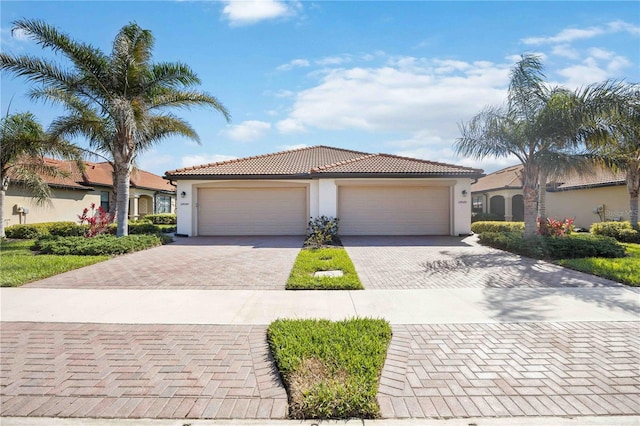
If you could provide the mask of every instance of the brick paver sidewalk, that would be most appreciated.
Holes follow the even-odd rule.
[[[287,413],[287,397],[269,354],[265,326],[238,326],[116,325],[36,323],[2,323],[1,343],[2,351],[0,416],[123,418],[285,418]]]
[[[576,323],[477,324],[393,326],[394,334],[382,376],[378,397],[384,418],[397,418],[527,416],[630,415],[640,413],[640,322],[622,323],[618,322]]]

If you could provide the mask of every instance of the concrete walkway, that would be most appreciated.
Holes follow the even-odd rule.
[[[299,247],[297,239],[216,239],[217,245],[200,238],[119,258],[19,288],[0,288],[1,356],[0,384],[2,425],[64,425],[91,424],[138,424],[184,425],[264,424],[312,424],[316,422],[286,422],[286,393],[269,355],[265,326],[277,318],[316,318],[385,317],[393,326],[393,336],[382,375],[378,397],[384,421],[321,422],[325,424],[436,425],[539,425],[640,424],[640,373],[640,290],[478,246],[471,241],[446,237],[442,240],[421,238],[344,240],[367,289],[363,291],[283,291],[284,281]],[[218,259],[227,256],[242,258],[224,269]]]

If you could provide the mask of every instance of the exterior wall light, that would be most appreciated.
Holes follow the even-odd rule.
[[[185,193],[187,192],[183,191],[180,193],[181,198],[185,198],[187,194]]]
[[[467,197],[467,190],[462,190],[462,195],[463,197]]]

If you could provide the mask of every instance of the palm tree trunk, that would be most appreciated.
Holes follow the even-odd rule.
[[[119,237],[128,235],[128,214],[129,192],[131,169],[128,165],[120,165],[116,184],[116,209],[117,215],[116,219],[117,223],[117,231],[116,235]]]
[[[0,238],[4,238],[5,236],[5,228],[4,215],[5,193],[6,192],[3,185],[0,189]]]
[[[525,238],[533,237],[537,231],[537,209],[538,195],[537,191],[538,169],[535,164],[525,164],[521,172],[521,176],[523,184],[524,217],[525,230],[524,234]]]
[[[640,164],[632,164],[627,173],[627,178],[626,178],[629,195],[630,221],[632,226],[638,226],[638,206],[640,187]]]
[[[546,171],[541,170],[539,174],[538,185],[538,190],[537,221],[539,224],[540,228],[538,232],[543,235],[547,234],[547,229],[546,196],[546,188],[547,180],[548,176]]]

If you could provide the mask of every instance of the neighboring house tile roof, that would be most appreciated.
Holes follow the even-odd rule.
[[[522,182],[520,176],[520,172],[524,166],[520,165],[516,165],[492,173],[480,178],[476,183],[472,184],[471,189],[472,192],[481,192],[500,189],[516,189],[522,187]]]
[[[592,173],[588,173],[581,175],[573,173],[555,179],[550,178],[547,184],[547,191],[556,191],[576,189],[598,186],[605,186],[625,184],[625,172],[614,172],[605,168],[597,167]],[[520,172],[524,166],[516,165],[495,172],[487,175],[481,178],[474,184],[471,185],[472,193],[503,189],[517,189],[522,188],[522,181],[520,177]]]
[[[614,172],[608,169],[602,168],[597,168],[593,173],[581,175],[573,174],[554,179],[550,179],[550,183],[548,186],[548,190],[557,191],[586,188],[590,187],[619,185],[626,184],[626,173],[622,171]]]
[[[64,177],[52,177],[44,175],[42,177],[50,186],[57,187],[82,190],[91,190],[93,186],[100,186],[113,187],[113,181],[112,166],[107,162],[95,163],[85,162],[85,166],[82,172],[75,162],[46,158],[45,163],[49,165],[55,165],[59,170],[65,171],[68,176]],[[135,170],[131,176],[131,187],[158,191],[171,192],[175,192],[175,188],[166,180],[160,176],[141,170]]]
[[[481,170],[471,168],[385,154],[373,154],[324,146],[315,146],[306,148],[232,160],[181,169],[166,172],[166,176],[171,179],[188,178],[257,177],[300,177],[357,175],[428,176],[465,176],[474,177],[482,174]]]

